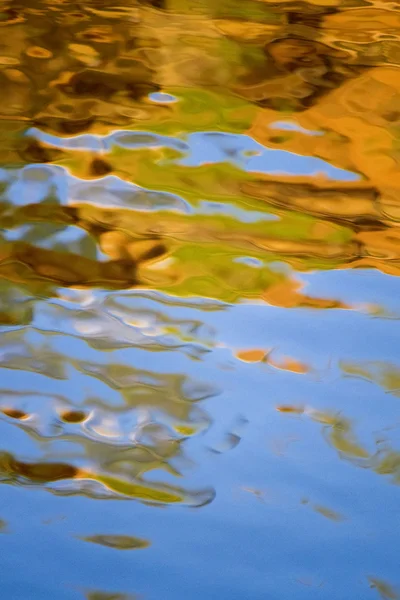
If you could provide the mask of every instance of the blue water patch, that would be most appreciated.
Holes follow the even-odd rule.
[[[50,199],[58,203],[65,203],[68,199],[68,185],[65,169],[56,165],[38,164],[39,165],[26,166],[20,169],[12,169],[7,172],[8,177],[4,179],[9,183],[6,192],[7,199],[17,206],[39,203],[47,199]]]
[[[270,175],[314,176],[321,175],[336,181],[356,181],[360,179],[358,174],[334,166],[320,158],[299,155],[288,151],[268,148],[257,142],[248,135],[217,132],[198,132],[190,134],[183,139],[170,136],[162,136],[152,132],[121,130],[113,132],[106,136],[86,135],[63,138],[45,133],[38,129],[32,128],[26,133],[56,147],[77,150],[108,151],[115,145],[128,149],[168,147],[183,153],[183,157],[172,162],[181,166],[194,167],[209,164],[229,163],[247,172],[264,173]]]
[[[185,213],[190,213],[192,209],[189,203],[184,200],[181,196],[167,192],[161,191],[156,191],[140,187],[130,182],[123,180],[116,176],[110,175],[94,181],[88,181],[68,175],[69,189],[69,196],[72,201],[93,203],[97,206],[127,208],[146,211],[157,210],[173,210]]]
[[[162,92],[154,92],[150,94],[149,94],[148,98],[152,101],[156,103],[168,104],[177,102],[178,98],[170,94]]]
[[[166,147],[173,148],[182,152],[189,152],[189,147],[185,142],[178,138],[170,136],[164,136],[157,133],[142,131],[118,130],[104,136],[93,134],[86,134],[67,137],[61,137],[44,132],[37,128],[32,128],[27,131],[27,135],[31,136],[42,142],[61,149],[80,151],[103,152],[108,152],[115,146],[127,149],[134,149]]]
[[[213,215],[218,215],[234,217],[235,219],[244,223],[254,223],[262,221],[278,221],[279,217],[273,214],[255,210],[248,208],[241,208],[237,206],[229,205],[225,202],[220,202],[204,201],[206,200],[200,202],[196,209],[196,214]]]
[[[356,181],[360,179],[357,174],[336,167],[321,159],[308,156],[303,156],[283,150],[270,149],[260,144],[249,136],[216,132],[208,132],[206,133],[194,133],[187,137],[192,152],[183,159],[178,161],[181,165],[193,167],[205,164],[228,162],[248,172],[256,172],[268,174],[307,176],[323,175],[333,180],[350,181]]]
[[[106,141],[110,136],[103,136],[92,134],[85,134],[67,137],[62,137],[45,132],[35,127],[27,129],[26,136],[33,137],[42,142],[60,149],[75,150],[99,152],[102,152],[108,149]]]
[[[310,130],[304,128],[297,123],[293,121],[277,121],[270,124],[269,127],[271,129],[276,129],[290,131],[294,131],[302,133],[306,135],[313,136],[324,136],[324,131]]]
[[[248,256],[241,256],[243,257],[238,257],[234,259],[234,262],[248,266],[254,268],[260,268],[263,266],[263,262],[260,260],[254,257]]]

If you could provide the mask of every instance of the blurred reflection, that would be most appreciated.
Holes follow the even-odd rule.
[[[89,536],[80,538],[84,541],[93,543],[116,549],[122,550],[126,550],[147,548],[150,544],[147,540],[144,540],[130,536],[119,535],[97,535],[93,536]]]
[[[152,504],[173,504],[178,503],[198,507],[213,501],[214,494],[212,489],[195,492],[189,492],[177,487],[154,483],[147,484],[141,477],[132,478],[129,459],[126,455],[116,456],[115,461],[121,464],[121,471],[126,477],[120,477],[113,475],[92,473],[75,467],[69,464],[43,461],[42,462],[28,463],[16,459],[13,455],[4,452],[0,456],[0,479],[2,483],[25,485],[41,485],[59,495],[83,494],[95,498],[133,499]],[[48,486],[56,482],[63,482],[62,486]],[[146,467],[149,469],[158,467],[157,463]]]
[[[86,595],[86,600],[139,600],[140,597],[136,595],[120,593],[111,593],[99,591],[89,591]]]
[[[378,592],[379,596],[385,600],[395,600],[400,597],[391,585],[380,579],[369,577],[370,587]]]
[[[164,529],[165,555],[159,555],[152,530],[150,549],[136,554],[137,573],[146,573],[148,555],[159,570],[164,590],[151,580],[149,598],[292,597],[280,564],[291,572],[299,562],[312,571],[321,557],[318,534],[310,545],[307,534],[310,525],[269,519],[275,555],[264,558],[277,580],[268,577],[252,552],[264,524],[256,509],[266,509],[263,476],[269,485],[304,489],[305,500],[325,527],[343,521],[342,529],[353,527],[339,499],[360,489],[373,498],[368,479],[356,480],[362,469],[376,481],[400,483],[395,397],[400,395],[400,367],[397,352],[398,276],[400,275],[400,18],[397,3],[327,1],[129,0],[123,3],[72,0],[0,1],[0,481],[5,494],[20,493],[21,504],[38,489],[40,502],[62,501],[75,508],[77,520],[88,502],[90,517],[102,515],[89,529],[75,528],[70,537],[79,547],[79,572],[86,575],[86,559],[106,550],[148,548],[147,534],[139,539],[128,534],[117,507],[110,522],[103,524],[104,502],[94,500],[134,500],[131,512],[152,525],[155,506],[169,508],[164,521],[153,519],[158,533]],[[347,539],[323,539],[338,561],[355,542],[352,559],[366,586],[369,561],[360,559],[359,529],[348,530]],[[132,600],[136,595],[100,591],[109,588],[101,578],[81,587],[89,600]],[[260,500],[250,517],[240,504],[232,508],[228,489],[244,489]],[[397,599],[397,591],[378,577],[368,579],[381,598]],[[363,597],[355,583],[334,572],[335,585],[343,581],[346,597]],[[174,522],[180,507],[205,507]],[[314,457],[302,455],[303,437],[310,436]],[[207,546],[195,538],[195,523],[209,536]],[[77,573],[54,571],[56,581],[67,581]],[[290,579],[301,583],[321,580],[319,574]],[[195,580],[185,575],[187,564],[203,574]],[[383,531],[381,508],[374,510],[376,528]],[[9,597],[23,597],[25,590],[5,590]],[[329,485],[320,471],[336,470]],[[283,421],[295,428],[280,438]],[[42,586],[28,593],[44,599]],[[353,469],[354,484],[340,468]]]
[[[375,452],[369,452],[358,440],[353,430],[353,425],[350,420],[339,414],[327,412],[317,411],[308,407],[280,406],[276,409],[283,413],[291,413],[297,415],[304,415],[308,416],[313,420],[323,425],[323,431],[325,438],[338,454],[339,457],[346,460],[359,467],[372,470],[376,473],[382,475],[390,475],[393,483],[400,484],[400,452],[392,448],[389,442],[384,439],[377,439]]]
[[[0,519],[0,533],[6,533],[7,531],[7,524],[5,520]]]
[[[341,362],[341,367],[345,376],[363,379],[373,382],[384,388],[386,392],[400,397],[400,367],[394,364],[387,363],[382,361],[377,361],[372,363],[363,363],[359,364],[355,363]]]

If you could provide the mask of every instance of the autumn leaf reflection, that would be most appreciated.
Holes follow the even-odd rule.
[[[73,528],[81,537],[72,540],[80,573],[74,572],[74,561],[58,561],[54,572],[58,583],[93,575],[79,553],[110,556],[110,579],[116,561],[137,560],[144,581],[147,560],[159,570],[161,583],[171,576],[169,546],[180,508],[206,506],[220,489],[222,501],[202,511],[216,556],[203,554],[204,544],[196,546],[196,567],[206,555],[201,585],[214,585],[226,565],[212,526],[215,514],[234,515],[241,528],[236,552],[228,552],[232,576],[221,595],[292,597],[283,586],[294,550],[311,572],[291,579],[306,588],[326,585],[311,569],[318,568],[320,539],[301,534],[301,523],[277,518],[273,552],[284,568],[276,581],[258,581],[258,555],[249,555],[255,570],[250,587],[240,590],[248,522],[237,504],[229,513],[230,478],[250,477],[233,485],[255,494],[254,517],[267,508],[259,477],[276,477],[276,484],[289,488],[318,482],[312,461],[294,474],[285,451],[298,432],[276,442],[265,466],[260,440],[271,423],[266,395],[276,394],[275,426],[287,421],[294,426],[320,429],[334,463],[338,458],[399,485],[400,453],[393,442],[371,441],[372,431],[359,433],[357,416],[340,412],[333,398],[330,410],[310,407],[305,399],[315,388],[329,399],[329,374],[318,370],[319,355],[325,365],[336,352],[343,387],[358,378],[382,389],[389,404],[400,394],[400,375],[383,318],[398,297],[385,286],[400,276],[400,18],[396,2],[237,0],[127,0],[118,4],[103,1],[37,0],[33,2],[0,2],[0,101],[0,421],[1,430],[0,481],[23,504],[35,487],[55,495],[87,497],[81,504],[71,502],[78,522],[82,505],[98,511],[99,500],[123,500],[151,518],[152,506],[164,507],[167,552],[157,564],[156,546],[122,528]],[[346,541],[332,537],[324,547],[363,554],[350,526],[321,494],[321,501],[308,501],[320,526],[345,531]],[[129,586],[107,585],[101,578],[78,590],[89,600],[134,600]],[[39,595],[54,594],[29,554],[30,546],[23,537],[24,576],[40,577]],[[371,593],[394,600],[399,592],[384,580],[370,576]],[[345,355],[335,336],[346,335],[348,323],[358,346]],[[6,582],[16,569],[5,569],[5,595],[18,595],[20,582]],[[370,274],[373,290],[357,286],[355,270]],[[192,536],[193,513],[178,523],[182,534]],[[187,589],[170,588],[177,598],[195,593],[190,577]],[[175,558],[184,571],[191,559],[186,550]],[[228,410],[244,409],[253,415],[232,420]],[[149,597],[164,596],[153,577]],[[395,334],[397,308],[393,309],[389,337]],[[314,276],[321,283],[310,291],[306,282]],[[353,299],[358,293],[367,296],[362,308]],[[213,597],[212,589],[199,587],[200,596]],[[249,549],[257,548],[258,522]],[[338,494],[350,484],[336,479]],[[193,470],[203,483],[190,485]],[[43,549],[39,535],[34,543],[40,556]],[[336,572],[336,584],[351,582]],[[37,593],[33,579],[27,595]],[[207,437],[215,425],[215,443]],[[355,597],[348,586],[343,596]]]

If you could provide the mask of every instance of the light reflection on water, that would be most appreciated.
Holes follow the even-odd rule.
[[[398,598],[400,584],[396,546],[398,534],[400,360],[398,349],[399,204],[398,149],[399,101],[397,7],[296,4],[227,1],[145,0],[121,7],[94,0],[82,6],[67,1],[31,5],[2,3],[0,147],[0,438],[0,538],[3,560],[2,594],[9,599],[165,600],[194,598],[297,599]]]

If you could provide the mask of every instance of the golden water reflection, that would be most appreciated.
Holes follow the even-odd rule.
[[[400,458],[395,421],[382,409],[384,424],[378,419],[378,395],[389,403],[400,395],[400,363],[391,337],[398,325],[399,308],[393,291],[400,273],[400,18],[397,3],[328,0],[300,2],[260,0],[130,0],[122,5],[101,1],[40,0],[36,2],[0,2],[0,286],[0,425],[5,431],[0,450],[0,482],[11,485],[50,491],[53,495],[137,501],[146,505],[204,507],[212,502],[219,489],[207,461],[243,451],[251,402],[260,402],[259,423],[269,420],[282,434],[282,420],[291,418],[300,437],[310,424],[320,427],[334,465],[340,460],[400,484]],[[108,532],[79,539],[120,549],[144,548],[151,541],[117,534],[107,527]],[[372,421],[378,420],[379,436],[371,424],[360,442],[356,429],[365,412],[356,402],[365,392]],[[312,509],[334,523],[342,521],[342,511],[313,500]],[[371,576],[369,585],[383,598],[397,598],[391,585]],[[226,401],[238,386],[243,404],[232,421]],[[134,597],[128,594],[88,591],[87,600]],[[331,395],[333,373],[347,406]],[[254,329],[249,314],[262,306],[264,316]],[[341,331],[354,336],[354,346],[335,340]],[[360,274],[374,281],[356,294]],[[301,336],[303,319],[308,320],[307,336]],[[263,376],[268,392],[259,392]],[[239,482],[238,487],[254,489],[249,483]]]

